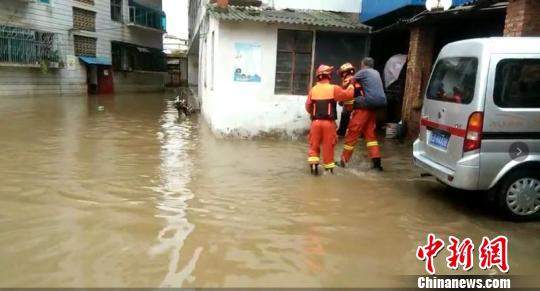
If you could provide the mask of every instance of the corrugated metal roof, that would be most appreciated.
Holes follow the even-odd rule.
[[[373,33],[377,33],[415,24],[430,24],[434,22],[438,22],[450,19],[467,14],[476,13],[485,13],[504,10],[508,7],[508,2],[503,0],[470,0],[468,5],[457,6],[446,11],[428,11],[426,10],[409,19],[401,19],[392,24],[375,31]]]
[[[219,19],[231,21],[250,21],[268,23],[279,23],[286,24],[305,25],[321,27],[334,28],[368,32],[370,27],[345,17],[339,14],[334,12],[315,10],[277,10],[266,7],[256,7],[250,6],[246,7],[238,6],[229,6],[225,9],[220,8],[211,3],[208,7],[209,14]]]

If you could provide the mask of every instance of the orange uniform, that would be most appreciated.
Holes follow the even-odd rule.
[[[380,158],[380,149],[375,132],[376,126],[376,113],[374,110],[364,109],[356,109],[352,112],[344,142],[344,147],[341,159],[345,162],[349,162],[360,135],[363,135],[366,143],[369,158],[373,159]]]
[[[347,89],[342,89],[340,86],[332,85],[328,79],[322,79],[311,89],[306,102],[306,111],[310,114],[312,121],[309,137],[309,142],[310,146],[308,154],[308,163],[318,165],[320,161],[320,149],[321,143],[323,150],[323,167],[328,170],[335,168],[334,157],[334,147],[337,141],[336,126],[335,121],[337,117],[336,104],[340,101],[348,101],[353,99],[354,95],[354,88],[351,84]]]
[[[346,163],[349,162],[355,147],[361,135],[366,139],[366,144],[369,158],[376,159],[381,157],[380,150],[375,131],[376,129],[376,111],[372,109],[364,109],[356,108],[352,111],[344,142],[344,148],[342,153],[341,160]],[[356,81],[354,81],[355,93],[355,97],[360,98],[365,96],[362,86]]]

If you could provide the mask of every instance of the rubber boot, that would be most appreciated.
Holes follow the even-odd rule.
[[[372,161],[372,169],[374,169],[382,172],[383,170],[383,168],[381,164],[381,158],[373,158]]]
[[[333,168],[329,169],[325,169],[325,170],[328,174],[329,171],[331,174],[334,174]]]
[[[340,166],[338,167],[346,168],[346,162],[343,160],[338,161],[340,162],[336,162],[336,165]]]
[[[316,175],[320,174],[318,172],[318,165],[316,164],[311,164],[310,166],[310,170],[312,175]]]

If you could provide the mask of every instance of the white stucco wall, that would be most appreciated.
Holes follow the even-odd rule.
[[[220,22],[211,18],[208,24],[208,31],[204,31],[207,47],[203,46],[205,41],[201,39],[199,81],[199,94],[202,104],[202,113],[214,132],[219,135],[249,137],[265,134],[285,134],[289,136],[296,136],[309,128],[309,119],[304,109],[306,96],[274,95],[277,42],[277,25],[273,25],[254,23],[242,23]],[[262,53],[261,83],[235,82],[233,78],[236,42],[253,43],[261,44]],[[212,90],[211,37],[213,31],[215,36],[214,81]],[[206,88],[205,83],[205,70],[206,72]]]

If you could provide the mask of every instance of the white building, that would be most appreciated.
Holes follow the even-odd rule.
[[[188,58],[188,78],[191,86],[196,86],[204,117],[216,134],[246,137],[267,133],[286,133],[291,136],[304,131],[309,127],[309,119],[303,108],[307,93],[313,82],[314,68],[322,63],[338,66],[345,62],[359,63],[367,54],[369,28],[357,22],[361,1],[340,0],[328,1],[299,0],[295,1],[275,0],[260,1],[248,0],[231,0],[226,9],[205,1],[190,0],[190,46]]]
[[[162,36],[165,31],[165,15],[162,11],[161,0],[0,0],[0,95],[70,94],[103,93],[134,91],[149,91],[160,90],[164,87],[165,71],[166,67]]]

